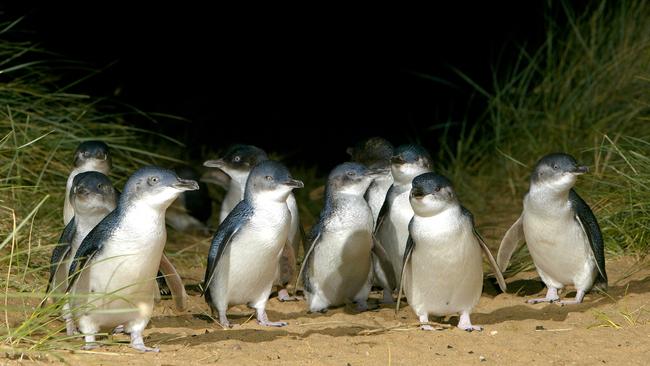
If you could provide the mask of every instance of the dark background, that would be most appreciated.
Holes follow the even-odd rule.
[[[122,5],[106,2],[89,2],[74,5],[21,3],[1,7],[5,21],[25,14],[22,28],[33,31],[28,35],[43,47],[69,58],[85,62],[105,71],[75,87],[82,92],[135,106],[140,110],[178,115],[188,119],[184,122],[161,118],[155,123],[133,116],[129,122],[166,133],[188,143],[189,158],[199,160],[235,142],[250,143],[282,154],[293,164],[315,164],[326,170],[346,158],[345,148],[365,137],[380,135],[394,143],[419,142],[432,151],[436,151],[441,130],[431,127],[449,122],[453,124],[451,139],[456,136],[460,122],[477,123],[485,106],[485,99],[458,76],[457,69],[489,90],[496,70],[502,75],[513,65],[521,47],[535,50],[544,39],[545,17],[562,11],[550,8],[545,1],[460,2],[451,5],[434,2],[432,7],[370,7],[364,8],[288,5],[234,7],[216,2],[161,4],[147,6]]]

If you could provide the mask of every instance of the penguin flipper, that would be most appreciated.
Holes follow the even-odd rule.
[[[377,234],[378,231],[387,215],[388,215],[390,208],[389,198],[394,190],[394,185],[391,185],[391,186],[387,192],[386,196],[383,203],[379,213],[377,219],[374,230],[374,234]]]
[[[599,274],[595,281],[594,286],[604,291],[607,289],[607,283],[608,279],[605,266],[604,242],[600,228],[595,216],[590,208],[584,200],[572,189],[569,191],[569,198],[571,205],[575,212],[575,218],[583,230],[589,241],[590,247],[595,259]]]
[[[164,253],[162,254],[159,270],[163,275],[168,287],[175,302],[177,311],[185,311],[188,297],[181,278],[173,264],[172,264]]]
[[[241,227],[249,220],[253,213],[252,207],[245,200],[239,202],[220,225],[212,241],[208,256],[207,266],[205,276],[203,287],[203,295],[210,306],[212,306],[209,288],[211,281],[215,280],[214,278],[217,266],[226,248],[232,241]]]
[[[76,231],[75,218],[74,216],[65,227],[59,240],[57,246],[53,250],[50,262],[50,275],[46,292],[47,293],[49,292],[56,273],[63,261],[67,256],[71,249],[71,243],[74,237]]]
[[[296,284],[294,288],[297,289],[300,282],[301,278],[303,279],[303,289],[309,293],[312,289],[312,288],[308,272],[309,272],[308,268],[310,264],[310,257],[312,253],[318,242],[321,235],[321,223],[319,222],[312,230],[312,235],[313,239],[309,248],[306,252],[302,262],[301,267],[296,280]]]
[[[507,268],[512,255],[519,244],[524,241],[523,220],[523,216],[520,216],[512,226],[508,230],[501,241],[497,257],[497,264],[501,271],[505,271]]]
[[[95,254],[101,251],[106,240],[116,225],[118,218],[121,213],[117,209],[111,212],[90,231],[81,243],[70,265],[69,272],[68,271],[69,281],[66,293],[68,293],[74,286],[82,271],[91,260]]]
[[[402,271],[400,279],[399,287],[397,295],[397,300],[396,304],[395,313],[397,316],[399,309],[402,295],[404,278],[405,278],[406,265],[411,258],[413,250],[415,246],[415,243],[410,234],[409,235],[406,245],[404,254],[403,261]],[[412,218],[409,224],[409,233],[411,230],[413,220]]]
[[[485,241],[475,227],[473,214],[465,207],[461,206],[462,214],[468,218],[472,228],[473,233],[482,249],[490,264],[493,269],[496,278],[500,288],[505,294],[507,287],[502,273],[490,250]]]
[[[396,278],[393,268],[383,247],[376,237],[373,234],[373,245],[371,253],[373,260],[373,270],[377,278],[382,282],[387,282],[382,284],[382,286],[391,290],[391,291],[397,287]]]

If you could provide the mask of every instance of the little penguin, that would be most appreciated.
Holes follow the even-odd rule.
[[[107,176],[111,168],[111,158],[108,146],[103,141],[86,141],[79,144],[74,154],[73,169],[69,175],[67,180],[64,201],[63,218],[63,222],[67,225],[74,215],[74,211],[69,199],[70,191],[72,187],[74,177],[80,173],[88,171],[97,171]]]
[[[260,148],[250,145],[233,145],[228,149],[223,157],[219,159],[206,161],[203,166],[217,168],[223,171],[230,177],[228,190],[221,207],[220,222],[224,220],[234,207],[243,199],[247,180],[252,168],[262,161],[268,160],[267,154]],[[287,204],[291,213],[291,222],[287,244],[280,259],[280,273],[274,284],[278,286],[278,301],[296,301],[295,297],[289,295],[286,287],[293,277],[295,272],[300,243],[303,239],[302,228],[300,224],[298,206],[294,195],[291,191],[287,199]]]
[[[403,260],[403,267],[396,311],[399,311],[399,297],[403,287],[409,304],[419,318],[422,330],[433,330],[431,326],[427,324],[429,315],[443,316],[460,313],[458,328],[468,331],[483,329],[479,326],[471,325],[470,314],[481,296],[483,283],[482,252],[486,256],[493,269],[500,288],[505,292],[506,284],[493,256],[482,238],[475,229],[472,214],[461,205],[448,179],[434,173],[426,173],[416,177],[413,181],[409,196],[414,215],[409,224],[409,234]]]
[[[300,273],[308,307],[310,312],[325,312],[329,306],[343,305],[348,302],[356,302],[358,312],[368,310],[367,301],[371,286],[374,253],[378,253],[383,258],[387,257],[379,244],[373,241],[373,222],[372,213],[364,195],[373,180],[384,173],[371,170],[358,163],[347,162],[335,167],[328,177],[325,196],[325,205],[316,224],[311,232],[312,243],[303,263]],[[391,262],[384,258],[385,268],[392,274]],[[392,289],[388,284],[384,284],[385,288]]]
[[[83,240],[70,266],[69,272],[71,276],[67,291],[71,296],[70,302],[72,314],[80,331],[84,336],[87,349],[96,347],[94,335],[102,329],[124,325],[124,332],[131,334],[131,347],[143,351],[159,351],[144,345],[142,334],[151,317],[154,300],[155,277],[161,262],[166,241],[165,210],[183,192],[200,188],[195,181],[181,179],[173,171],[153,166],[148,166],[139,169],[129,178],[119,199],[117,207],[93,228]]]
[[[222,327],[230,327],[226,314],[229,305],[246,304],[256,309],[257,321],[261,326],[286,326],[285,322],[269,322],[265,309],[274,281],[279,274],[279,260],[288,237],[291,223],[291,215],[286,201],[294,188],[301,188],[305,185],[301,181],[293,179],[288,169],[278,162],[267,160],[258,164],[251,170],[246,185],[244,199],[237,204],[219,227],[213,239],[209,252],[203,288],[205,299],[214,315],[218,315],[219,321]]]
[[[380,211],[388,191],[393,183],[393,179],[390,168],[391,166],[391,157],[393,156],[394,148],[392,144],[386,140],[380,137],[371,137],[360,142],[354,147],[348,148],[347,151],[351,157],[351,161],[365,165],[368,169],[381,169],[384,173],[374,179],[364,196],[369,205],[373,215],[373,225],[375,225]]]
[[[408,225],[413,215],[413,210],[409,201],[409,195],[412,179],[421,174],[432,171],[432,160],[428,152],[420,145],[399,145],[391,159],[391,171],[394,181],[387,194],[378,218],[375,230],[375,235],[385,250],[392,265],[396,280],[399,284],[402,269],[402,262],[408,236]]]
[[[543,157],[537,162],[530,179],[530,188],[523,201],[523,212],[505,235],[501,243],[497,259],[500,268],[505,271],[513,253],[519,243],[525,241],[538,273],[548,290],[544,298],[527,300],[529,303],[550,302],[558,301],[562,304],[572,304],[581,303],[586,293],[593,288],[605,291],[607,287],[607,275],[605,266],[604,243],[601,231],[596,218],[588,205],[573,188],[577,180],[577,176],[588,172],[588,167],[579,165],[573,156],[562,153],[554,153]],[[558,291],[568,285],[573,285],[577,291],[576,296],[573,300],[560,300]]]
[[[76,175],[73,180],[69,196],[69,201],[74,211],[74,216],[66,226],[59,240],[59,244],[54,249],[51,256],[50,277],[46,293],[51,293],[55,299],[63,295],[68,285],[68,271],[71,260],[75,255],[82,241],[95,226],[117,206],[118,193],[113,187],[109,178],[100,172],[88,171]],[[77,331],[69,312],[69,304],[64,304],[63,317],[65,319],[67,335],[72,335]]]

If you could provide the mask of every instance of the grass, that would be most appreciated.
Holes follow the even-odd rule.
[[[99,139],[108,143],[112,149],[114,168],[111,177],[117,187],[121,187],[129,174],[142,165],[156,164],[169,166],[181,162],[152,147],[155,141],[164,141],[171,149],[183,145],[178,141],[129,126],[125,121],[134,111],[115,113],[100,113],[97,108],[107,105],[107,101],[67,92],[68,86],[58,86],[53,67],[62,62],[52,61],[52,55],[31,44],[0,40],[0,92],[0,218],[0,289],[0,315],[3,325],[0,329],[0,344],[28,352],[71,348],[69,338],[61,335],[63,324],[55,319],[62,305],[61,301],[38,308],[46,285],[50,253],[63,228],[61,216],[65,182],[71,168],[73,153],[79,143],[91,139]],[[13,24],[0,25],[4,37]]]
[[[496,243],[521,211],[521,199],[528,188],[528,177],[535,162],[546,154],[559,151],[568,153],[591,167],[591,174],[581,177],[576,189],[591,206],[599,220],[604,233],[607,250],[610,254],[631,253],[640,257],[647,253],[650,245],[648,234],[650,226],[650,69],[650,6],[645,2],[624,1],[613,4],[604,2],[595,5],[581,17],[574,15],[568,5],[558,2],[569,22],[568,28],[561,28],[549,18],[545,43],[533,53],[523,50],[506,75],[496,73],[491,89],[483,88],[461,73],[489,102],[483,121],[463,131],[461,139],[453,144],[442,140],[441,160],[450,162],[444,171],[457,185],[461,195],[475,213],[482,227]]]

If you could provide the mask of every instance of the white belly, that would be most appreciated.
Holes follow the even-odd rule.
[[[377,236],[381,244],[384,248],[393,267],[398,282],[401,275],[403,257],[407,241],[409,234],[408,229],[408,225],[413,215],[413,211],[409,201],[410,184],[408,189],[396,196],[391,206],[390,211],[384,221],[379,231]]]
[[[290,212],[284,204],[284,209],[265,212],[257,209],[247,225],[240,230],[233,241],[226,249],[217,265],[215,278],[210,285],[212,297],[218,308],[225,310],[229,305],[244,304],[254,305],[266,302],[271,291],[274,280],[278,274],[280,256],[287,239],[290,221]]]
[[[368,286],[369,275],[371,270],[371,259],[372,237],[368,226],[357,230],[348,230],[340,232],[322,232],[319,242],[312,255],[312,262],[310,268],[310,280],[313,286],[312,292],[326,301],[328,305],[341,305],[348,301],[352,301],[364,286]]]
[[[446,220],[435,221],[431,219],[415,219],[414,226],[414,235],[415,245],[410,262],[406,266],[404,282],[404,287],[408,302],[417,315],[426,315],[430,314],[440,316],[452,314],[464,311],[471,312],[472,308],[478,303],[482,290],[483,278],[481,249],[467,222],[458,222],[451,224]]]
[[[574,285],[579,289],[588,290],[592,285],[596,275],[595,261],[587,238],[578,222],[574,218],[568,206],[565,210],[561,210],[559,215],[548,215],[541,211],[524,209],[523,220],[524,233],[529,251],[542,279],[546,284],[557,288],[561,288],[566,285]]]
[[[154,292],[154,284],[166,240],[166,232],[164,224],[164,215],[141,215],[126,216],[111,236],[104,244],[103,249],[92,258],[92,262],[83,270],[73,290],[72,309],[76,316],[85,315],[98,327],[112,327],[138,319],[149,319],[153,310]]]

